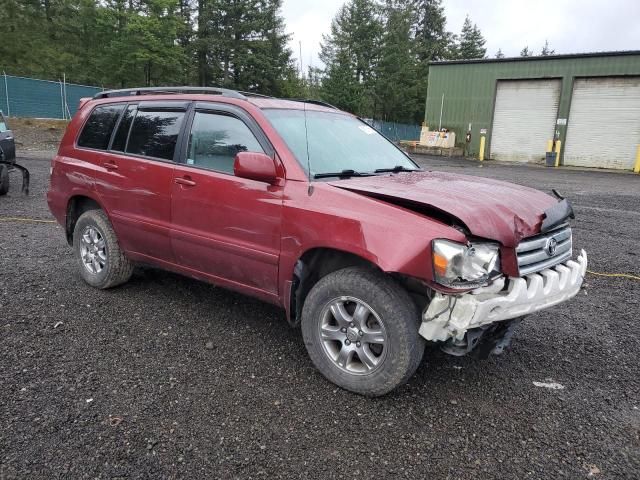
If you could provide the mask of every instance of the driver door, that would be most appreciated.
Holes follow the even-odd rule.
[[[188,269],[203,273],[215,282],[233,288],[273,297],[278,293],[278,270],[280,250],[283,187],[234,176],[233,166],[236,153],[243,151],[267,153],[273,157],[273,149],[260,129],[241,110],[215,104],[197,104],[192,114],[184,153],[180,162],[175,166],[171,200],[172,224],[171,241],[176,263]]]

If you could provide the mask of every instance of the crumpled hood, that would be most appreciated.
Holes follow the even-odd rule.
[[[473,235],[498,241],[507,247],[515,247],[522,238],[539,233],[545,210],[557,202],[553,197],[534,189],[492,179],[441,172],[415,172],[365,177],[357,177],[329,182],[336,187],[390,201],[401,200],[439,210],[455,217],[467,227]]]

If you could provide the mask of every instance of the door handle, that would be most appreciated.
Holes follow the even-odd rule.
[[[196,182],[192,180],[191,179],[191,178],[187,176],[185,177],[178,177],[174,179],[175,183],[180,185],[187,186],[195,186]]]
[[[104,162],[102,165],[105,169],[110,170],[117,170],[118,168],[117,164],[116,164],[113,162]]]

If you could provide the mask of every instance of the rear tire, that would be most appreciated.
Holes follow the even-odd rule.
[[[7,164],[0,164],[0,196],[5,196],[8,192],[10,187],[10,183],[9,170]]]
[[[89,210],[81,215],[75,225],[73,237],[73,246],[80,273],[85,282],[96,288],[103,289],[111,288],[126,282],[130,279],[133,271],[133,265],[121,249],[118,243],[116,235],[106,214],[101,210]]]
[[[350,267],[332,273],[319,280],[309,293],[304,303],[301,324],[303,338],[311,360],[318,370],[330,381],[347,390],[367,396],[381,396],[407,382],[420,364],[424,352],[425,342],[418,333],[420,316],[415,305],[406,291],[388,275],[372,269],[359,267]]]

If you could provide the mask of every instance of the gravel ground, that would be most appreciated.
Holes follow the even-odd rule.
[[[366,399],[341,390],[324,380],[309,363],[299,332],[288,327],[280,310],[249,298],[173,274],[149,269],[138,270],[129,284],[110,291],[94,291],[80,280],[59,225],[6,221],[6,217],[50,218],[45,199],[50,155],[30,153],[19,160],[33,172],[32,196],[21,197],[16,186],[0,204],[0,478],[434,478],[563,478],[640,479],[640,343],[638,332],[640,281],[588,276],[586,289],[574,301],[528,318],[517,331],[512,352],[486,361],[449,357],[432,347],[410,384],[381,399]],[[487,164],[423,157],[418,160],[429,168],[494,177],[548,190],[554,186],[575,201],[575,246],[587,248],[593,271],[640,272],[640,176]],[[534,386],[534,382],[557,382],[566,388],[557,390]]]
[[[12,117],[7,119],[9,128],[13,131],[17,149],[21,152],[27,151],[29,155],[38,155],[38,153],[47,150],[55,150],[58,146],[66,128],[68,122],[64,120],[21,118]]]

